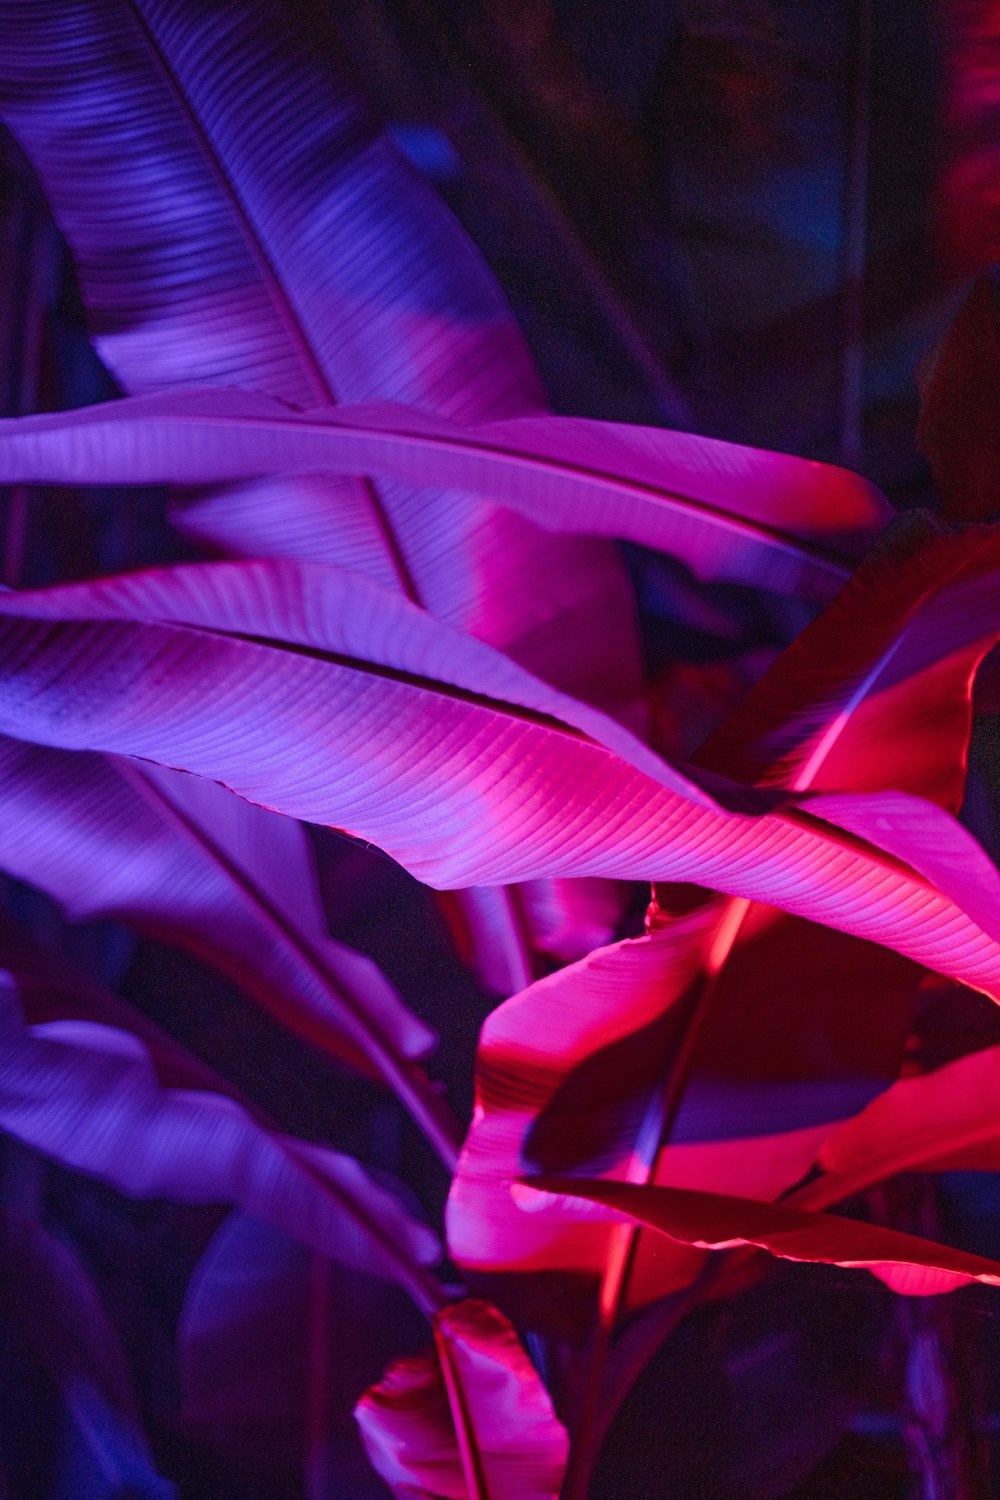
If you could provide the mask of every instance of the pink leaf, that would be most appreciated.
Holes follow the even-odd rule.
[[[963,799],[974,673],[1000,627],[993,599],[1000,541],[986,526],[950,533],[925,513],[906,517],[863,563],[834,601],[803,631],[695,757],[697,763],[740,781],[795,789],[913,792],[957,813]]]
[[[580,1215],[638,1222],[682,1243],[717,1250],[747,1245],[763,1249],[779,1258],[869,1269],[897,1290],[915,1294],[937,1293],[973,1281],[1000,1286],[1000,1263],[900,1232],[836,1216],[706,1192],[555,1177],[536,1177],[514,1191],[518,1201],[528,1210],[545,1201],[539,1194],[561,1194],[581,1200]]]
[[[434,1317],[435,1349],[399,1361],[360,1400],[356,1412],[365,1447],[374,1466],[400,1500],[557,1500],[569,1447],[565,1429],[555,1416],[550,1398],[509,1322],[486,1302],[467,1300],[451,1306]]]
[[[843,1123],[823,1142],[816,1160],[825,1175],[799,1190],[795,1200],[806,1206],[837,1201],[901,1171],[990,1170],[1000,1169],[1000,1126],[996,1104],[1000,1082],[1000,1048],[990,1047],[958,1059],[928,1073],[902,1078],[872,1101],[859,1115]]]
[[[890,852],[887,857],[802,814],[769,813],[780,799],[708,778],[716,796],[664,762],[613,721],[531,678],[514,664],[363,580],[291,563],[194,566],[0,599],[3,681],[0,729],[36,741],[134,754],[226,782],[245,797],[308,820],[335,825],[378,843],[420,878],[443,887],[570,875],[690,880],[877,940],[988,993],[1000,994],[1000,946],[994,933],[999,877],[981,849],[945,812],[918,798],[895,793],[814,797],[807,806]],[[191,621],[190,625],[141,623],[113,618],[126,613]],[[724,810],[717,797],[754,809],[754,816]],[[966,621],[975,637],[984,625]]]

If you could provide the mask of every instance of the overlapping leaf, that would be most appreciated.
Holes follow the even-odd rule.
[[[286,563],[187,568],[0,599],[4,679],[0,728],[35,741],[139,755],[225,782],[246,797],[305,819],[338,826],[378,843],[420,878],[445,886],[578,874],[696,881],[880,941],[989,993],[1000,990],[1000,947],[994,939],[996,872],[980,848],[947,814],[921,799],[899,793],[815,797],[811,808],[908,861],[926,880],[810,819],[776,815],[774,794],[741,792],[710,777],[715,796],[662,761],[611,720],[545,686],[480,643],[464,638],[367,582]],[[956,627],[978,638],[986,627],[957,611]],[[754,816],[722,810],[718,795],[754,809]],[[188,620],[190,625],[135,623],[135,615]],[[984,575],[994,541],[989,533],[976,557]]]
[[[384,1491],[364,1455],[352,1413],[359,1395],[404,1348],[420,1347],[428,1327],[399,1288],[330,1260],[237,1209],[229,1213],[197,1264],[186,1291],[177,1334],[184,1428],[213,1459],[228,1485],[249,1490],[267,1484],[278,1494],[292,1494],[305,1477],[306,1492],[350,1495],[351,1500],[383,1500]]]
[[[506,1002],[485,1021],[477,1052],[477,1104],[448,1202],[449,1251],[466,1270],[501,1275],[502,1294],[520,1308],[531,1290],[520,1278],[533,1271],[600,1276],[607,1263],[611,1226],[579,1220],[556,1199],[527,1216],[510,1199],[510,1185],[526,1172],[576,1172],[773,1199],[805,1174],[835,1121],[853,1113],[895,1077],[921,971],[894,954],[759,905],[743,918],[735,948],[725,925],[734,904],[717,897],[667,921],[659,932],[597,952]],[[639,1304],[689,1282],[701,1259],[686,1249],[674,1252],[641,1238],[624,1304]],[[667,1093],[677,1064],[685,1070],[663,1151],[662,1121],[649,1102]],[[684,1059],[683,1039],[700,1004],[708,1004],[693,1052]],[[852,997],[863,986],[879,995],[860,1020]],[[723,968],[712,964],[713,947],[727,958]],[[544,1320],[545,1309],[530,1303],[530,1316]]]
[[[0,424],[0,477],[25,482],[193,483],[244,480],[276,473],[367,475],[424,490],[449,486],[457,524],[471,525],[480,495],[554,531],[623,537],[679,556],[700,576],[782,587],[825,598],[842,583],[860,541],[886,523],[893,513],[873,485],[846,470],[684,433],[570,418],[538,417],[464,426],[391,404],[297,412],[255,395],[210,389],[133,400],[69,413],[10,419]],[[569,687],[564,674],[546,672],[541,663],[525,660],[543,677]],[[300,554],[341,562],[318,543]],[[494,635],[472,622],[470,632],[489,641]],[[601,702],[596,683],[579,695]],[[525,657],[503,637],[500,641],[517,660]],[[623,604],[603,595],[608,608]]]
[[[169,1196],[183,1202],[235,1202],[320,1250],[401,1282],[428,1306],[434,1306],[433,1282],[424,1268],[438,1256],[437,1236],[417,1221],[352,1158],[288,1137],[259,1124],[241,1104],[221,1093],[161,1087],[147,1047],[132,1033],[87,1020],[56,1020],[25,1027],[20,1017],[16,988],[9,975],[2,994],[4,1046],[0,1069],[0,1128],[76,1170],[99,1177],[133,1197]]]
[[[118,917],[187,948],[218,966],[291,1029],[366,1075],[379,1077],[397,1091],[447,1160],[452,1156],[456,1127],[415,1061],[428,1052],[434,1039],[372,962],[328,937],[307,836],[297,824],[242,803],[211,783],[164,769],[0,739],[0,867],[52,894],[74,920],[95,915]]]
[[[487,268],[436,195],[358,105],[328,14],[313,4],[258,0],[250,12],[237,0],[205,7],[196,0],[47,0],[28,9],[9,0],[0,7],[0,109],[30,158],[75,258],[90,326],[99,350],[128,392],[215,382],[239,386],[303,406],[389,399],[471,422],[539,411],[545,400],[522,336]],[[641,676],[633,604],[622,564],[608,542],[554,536],[485,499],[473,508],[444,493],[348,478],[272,477],[219,489],[176,512],[184,528],[222,555],[322,558],[365,573],[514,655],[540,675],[614,710],[635,714]],[[509,990],[530,974],[525,949],[555,946],[544,925],[554,893],[545,891],[538,912],[481,897],[467,927],[489,981]],[[557,942],[579,954],[593,938],[594,894],[586,893],[577,919],[573,888],[558,891]],[[605,890],[600,931],[608,936],[619,903]],[[503,931],[503,946],[482,952],[483,905],[488,934]]]
[[[435,1349],[397,1362],[360,1400],[356,1412],[365,1447],[374,1466],[400,1500],[557,1500],[568,1448],[565,1430],[555,1415],[551,1400],[508,1320],[487,1303],[468,1299],[444,1309],[434,1319]]]

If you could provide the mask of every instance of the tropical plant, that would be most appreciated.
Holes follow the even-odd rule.
[[[980,281],[926,368],[921,435],[949,516],[897,513],[873,482],[834,464],[644,423],[552,414],[526,342],[490,270],[428,182],[366,113],[329,15],[301,0],[0,0],[0,109],[34,175],[10,155],[7,176],[28,205],[37,180],[71,254],[88,333],[108,372],[51,379],[54,294],[10,280],[2,313],[18,375],[0,429],[0,484],[9,487],[0,634],[0,858],[11,907],[35,932],[0,926],[0,1106],[5,1192],[0,1253],[17,1305],[6,1336],[20,1404],[1,1426],[4,1494],[414,1496],[459,1500],[623,1494],[795,1496],[851,1428],[877,1363],[908,1328],[907,1359],[947,1338],[905,1298],[995,1295],[1000,1263],[946,1231],[933,1192],[896,1210],[899,1174],[999,1170],[1000,878],[965,790],[977,672],[1000,635],[992,437],[979,420],[1000,364],[993,287]],[[646,374],[662,416],[676,397],[617,288],[556,204],[549,207],[598,307]],[[687,629],[732,640],[721,664],[679,660],[651,675],[635,583],[653,579]],[[496,4],[481,24],[501,26],[531,92],[571,74],[553,31]],[[167,1292],[107,1293],[128,1275],[101,1242],[104,1223],[121,1225],[121,1258],[163,1231]],[[134,526],[124,556],[78,558],[43,539],[85,529],[94,505]],[[81,973],[38,943],[65,919],[98,924]],[[622,122],[583,95],[563,127],[570,156]],[[659,1477],[637,1479],[623,1453],[654,1427],[670,1450]],[[913,1374],[901,1399],[915,1452],[935,1429]],[[958,1474],[955,1442],[922,1459],[924,1475]],[[59,1435],[43,1454],[22,1436],[33,1420]],[[117,997],[128,931],[145,938]],[[60,254],[47,227],[32,243],[47,266]],[[677,1370],[702,1368],[686,1398]]]

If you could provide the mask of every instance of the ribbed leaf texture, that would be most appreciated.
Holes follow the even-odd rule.
[[[326,11],[308,0],[218,0],[208,8],[198,0],[48,0],[28,8],[10,0],[0,6],[0,108],[33,164],[74,256],[96,346],[127,392],[162,390],[193,383],[235,384],[306,407],[386,398],[472,422],[539,411],[543,394],[521,334],[485,265],[433,191],[361,109]],[[180,512],[184,528],[224,556],[307,556],[359,570],[509,652],[559,685],[635,714],[641,678],[632,602],[621,561],[606,542],[554,537],[487,501],[457,509],[449,495],[354,480],[303,478],[229,487]],[[593,940],[595,898],[586,892],[578,922],[572,888],[558,892],[557,944],[579,954]],[[514,988],[531,964],[479,946],[479,965],[493,984]],[[534,922],[528,893],[526,938],[508,932],[506,949],[548,942],[544,925],[554,897],[545,891]],[[486,928],[518,926],[510,911],[493,898]],[[610,935],[617,903],[604,893],[603,934]],[[474,909],[468,930],[475,943],[483,916]]]
[[[678,556],[700,576],[785,589],[824,600],[844,581],[856,550],[893,516],[874,486],[846,470],[685,433],[549,416],[465,426],[387,403],[299,412],[247,393],[208,389],[128,400],[71,412],[10,419],[0,423],[0,478],[18,482],[97,483],[221,482],[285,473],[364,474],[426,490],[447,485],[456,525],[471,525],[484,496],[553,531],[621,537]],[[563,686],[575,684],[539,662],[526,661],[538,674]],[[320,560],[329,554],[318,533],[300,554]],[[579,695],[602,703],[597,683],[576,685]],[[623,601],[594,595],[591,607],[623,608]],[[492,639],[473,623],[471,633]]]
[[[4,831],[0,867],[50,893],[74,920],[101,915],[134,922],[145,932],[177,943],[216,965],[289,1028],[359,1072],[380,1078],[407,1102],[446,1160],[452,1158],[458,1127],[414,1060],[428,1053],[435,1039],[371,961],[328,937],[308,837],[300,825],[239,801],[212,783],[158,767],[90,754],[79,755],[0,738],[0,814]]]
[[[137,755],[225,782],[247,797],[307,820],[332,824],[378,843],[418,876],[440,887],[576,874],[696,881],[874,939],[990,993],[1000,993],[1000,947],[993,932],[997,874],[981,849],[944,811],[903,793],[814,797],[808,807],[889,851],[888,860],[809,818],[774,814],[775,798],[710,779],[716,797],[668,765],[611,720],[539,683],[482,644],[461,636],[365,581],[288,563],[204,566],[1,598],[2,730],[37,741]],[[957,638],[979,638],[985,626],[955,611]],[[722,809],[718,796],[754,809],[754,816]],[[190,624],[132,623],[155,614]],[[939,891],[898,865],[902,857]]]

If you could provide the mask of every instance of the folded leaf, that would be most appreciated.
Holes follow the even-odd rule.
[[[845,470],[684,433],[559,417],[534,417],[469,427],[389,404],[298,413],[255,395],[210,389],[140,399],[65,413],[10,419],[0,423],[0,477],[25,482],[97,483],[216,482],[293,472],[372,476],[422,489],[449,486],[455,526],[470,524],[476,512],[471,496],[487,496],[548,529],[627,538],[681,557],[701,578],[725,578],[828,597],[845,579],[860,539],[892,517],[887,503],[870,484]],[[570,685],[472,621],[459,621],[562,686]],[[308,555],[348,563],[316,546]]]
[[[4,1046],[0,1067],[0,1127],[71,1168],[96,1176],[136,1198],[164,1196],[192,1203],[235,1202],[322,1251],[402,1283],[426,1307],[434,1305],[434,1284],[424,1268],[436,1261],[440,1249],[434,1232],[414,1219],[352,1159],[311,1144],[288,1138],[257,1123],[239,1103],[220,1094],[160,1087],[147,1049],[135,1035],[91,1021],[64,1020],[23,1027],[15,988],[9,977],[0,998]]]
[[[297,824],[241,802],[209,782],[150,765],[143,767],[90,754],[78,755],[0,738],[0,817],[4,831],[0,868],[47,891],[74,920],[100,915],[132,921],[151,934],[175,942],[216,965],[293,1031],[364,1074],[378,1077],[396,1091],[446,1159],[451,1160],[458,1127],[415,1063],[433,1046],[433,1036],[369,959],[333,941],[327,934],[308,837]]]
[[[949,532],[927,514],[907,516],[866,560],[832,603],[797,638],[695,756],[697,763],[741,781],[799,789],[913,792],[957,813],[962,802],[971,718],[971,693],[976,668],[1000,629],[995,579],[1000,540],[988,526]]]
[[[557,1500],[569,1447],[565,1430],[554,1414],[551,1400],[508,1320],[487,1303],[468,1299],[446,1308],[434,1318],[435,1349],[399,1361],[360,1400],[355,1411],[368,1457],[396,1496],[409,1500]]]
[[[37,741],[137,755],[225,782],[246,797],[302,818],[343,828],[378,843],[420,878],[443,887],[565,875],[691,880],[880,941],[989,993],[1000,993],[1000,944],[994,935],[998,876],[982,850],[946,813],[921,799],[896,793],[815,797],[808,807],[889,851],[889,858],[801,815],[776,815],[774,793],[745,792],[710,777],[714,792],[755,810],[756,816],[730,812],[696,782],[670,767],[613,721],[530,678],[512,663],[363,580],[287,563],[184,568],[0,599],[1,730]],[[125,613],[191,619],[193,627],[85,617]],[[899,866],[901,855],[924,879]]]
[[[815,1159],[825,1175],[814,1180],[796,1193],[795,1203],[833,1202],[902,1171],[1000,1170],[1000,1126],[996,1105],[1000,1071],[1000,1048],[990,1047],[958,1059],[928,1073],[904,1077],[872,1101],[858,1116],[841,1124],[823,1143]]]
[[[582,1200],[581,1215],[633,1220],[680,1242],[718,1251],[748,1244],[784,1259],[867,1268],[895,1290],[914,1295],[934,1293],[974,1281],[1000,1286],[1000,1263],[898,1231],[845,1218],[713,1193],[621,1183],[591,1182],[562,1177],[536,1177],[515,1190],[516,1199],[528,1210],[541,1200],[538,1194],[563,1194]]]

